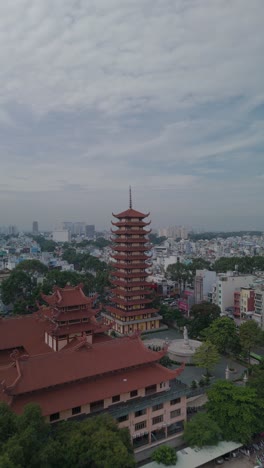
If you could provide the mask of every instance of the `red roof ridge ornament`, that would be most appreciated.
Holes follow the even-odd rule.
[[[11,352],[10,357],[10,358],[13,362],[17,361],[18,357],[19,359],[20,354],[18,350],[19,349],[15,349]]]

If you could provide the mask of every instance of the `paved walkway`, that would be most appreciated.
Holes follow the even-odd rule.
[[[235,380],[241,377],[247,367],[242,366],[244,365],[239,364],[232,360],[224,357],[221,357],[220,361],[216,366],[212,373],[214,379],[225,379],[225,370],[228,363],[229,368],[233,368],[236,370],[230,374],[230,380]],[[184,372],[180,375],[180,380],[188,385],[194,380],[200,381],[202,377],[205,372],[205,369],[200,368],[193,366],[186,366]],[[165,341],[166,337],[170,340],[177,339],[183,339],[183,334],[177,330],[171,328],[164,331],[154,333],[147,335],[145,339],[150,340],[156,338],[162,339]],[[173,366],[176,368],[177,366]]]

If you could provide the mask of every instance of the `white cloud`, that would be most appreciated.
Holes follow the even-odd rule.
[[[251,117],[255,109],[263,104],[264,46],[263,25],[264,5],[263,0],[116,0],[12,0],[0,3],[0,160],[1,164],[0,183],[5,191],[6,206],[13,201],[11,193],[65,193],[64,211],[90,189],[100,202],[99,190],[122,191],[131,183],[143,194],[147,192],[155,201],[149,208],[158,209],[157,198],[159,192],[160,202],[170,207],[169,192],[181,193],[182,200],[176,202],[177,208],[191,211],[196,202],[190,195],[191,190],[200,196],[205,208],[219,195],[223,181],[215,179],[233,170],[233,178],[224,181],[225,192],[222,196],[223,203],[229,203],[229,196],[234,197],[234,182],[243,185],[243,180],[249,178],[249,184],[242,193],[235,192],[239,204],[253,188],[258,173],[262,174],[264,169],[257,151],[264,146],[263,120]],[[261,206],[260,187],[255,195],[255,206]],[[246,164],[250,157],[252,162],[251,168]],[[80,205],[85,209],[83,198]],[[218,166],[213,167],[217,158]]]

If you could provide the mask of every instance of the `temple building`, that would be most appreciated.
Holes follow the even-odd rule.
[[[106,332],[110,326],[96,320],[95,298],[87,298],[83,292],[81,284],[75,287],[55,288],[53,294],[42,296],[46,304],[40,307],[38,312],[32,315],[0,320],[0,400],[5,402],[19,415],[27,403],[38,403],[46,420],[52,423],[64,420],[81,419],[107,411],[116,419],[120,427],[129,428],[135,451],[140,451],[157,445],[166,440],[176,443],[183,430],[183,426],[186,419],[186,403],[187,387],[177,379],[184,369],[184,365],[172,370],[163,367],[159,362],[166,352],[166,347],[158,353],[145,347],[138,332],[129,336],[113,339]]]
[[[45,343],[55,351],[59,351],[70,344],[75,337],[84,337],[87,342],[92,343],[95,335],[106,331],[111,327],[98,323],[95,317],[101,309],[95,307],[95,302],[98,296],[86,297],[83,291],[83,285],[80,284],[75,287],[67,286],[64,288],[55,287],[53,294],[49,296],[42,294],[42,298],[48,305],[39,309],[39,317],[46,320],[47,324],[45,328]]]
[[[113,330],[119,335],[127,335],[139,331],[143,332],[157,330],[160,328],[160,321],[162,317],[158,314],[158,310],[152,307],[151,292],[150,283],[146,281],[149,275],[148,270],[151,265],[150,258],[148,254],[151,248],[147,236],[152,231],[145,228],[151,223],[143,220],[150,215],[132,209],[131,192],[130,193],[130,204],[129,209],[118,214],[113,214],[117,221],[111,223],[118,229],[112,230],[113,236],[112,255],[113,263],[112,284],[113,288],[111,292],[112,294],[111,303],[102,314],[105,318],[108,324],[112,323]]]

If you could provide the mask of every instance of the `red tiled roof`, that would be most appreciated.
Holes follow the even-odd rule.
[[[24,405],[30,402],[38,403],[41,407],[44,416],[69,409],[103,399],[110,398],[114,395],[118,395],[173,379],[182,372],[183,368],[178,368],[172,372],[156,363],[117,373],[112,375],[102,376],[92,380],[83,382],[78,382],[65,386],[38,392],[28,395],[23,395],[15,397],[11,407],[16,413],[22,413]]]
[[[40,309],[41,315],[48,318],[48,319],[53,318],[56,322],[87,318],[89,319],[95,316],[100,310],[101,309],[78,309],[70,311],[66,310],[67,311],[63,311],[59,309],[49,307],[45,307]]]
[[[150,213],[144,214],[140,212],[130,208],[125,211],[118,214],[116,214],[112,213],[113,216],[117,218],[140,218],[142,219],[150,215],[148,214]]]
[[[35,391],[52,386],[59,385],[91,377],[99,376],[105,373],[114,372],[134,366],[137,366],[158,361],[164,352],[155,352],[146,348],[138,336],[129,338],[123,338],[97,344],[90,347],[87,343],[81,343],[79,347],[64,352],[43,354],[19,360],[19,365],[21,373],[21,377],[16,384],[11,390],[12,395]]]
[[[5,319],[0,320],[0,350],[15,349],[13,348],[23,347],[27,353],[31,355],[52,352],[52,350],[47,344],[46,346],[44,337],[45,329],[45,322],[37,319],[36,314]]]
[[[52,295],[46,295],[42,294],[43,300],[52,306],[55,306],[59,308],[64,307],[77,306],[87,304],[92,305],[94,299],[86,297],[82,289],[83,285],[81,284],[74,287],[68,285],[64,288],[60,288],[56,286]]]

